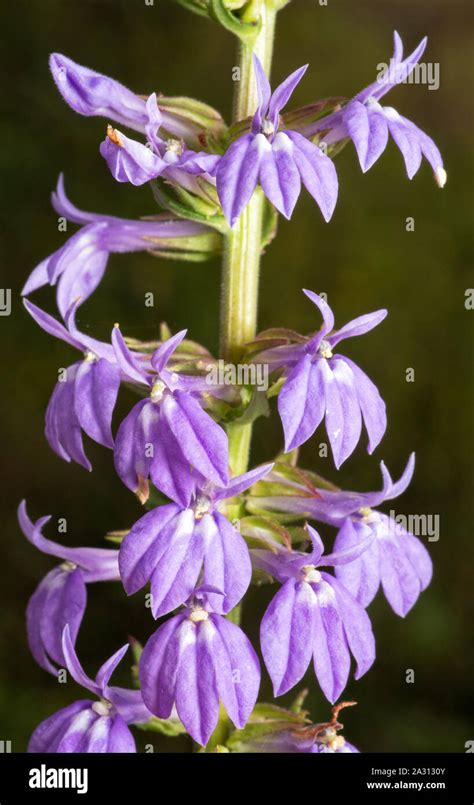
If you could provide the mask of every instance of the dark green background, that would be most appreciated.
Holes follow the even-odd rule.
[[[392,30],[397,27],[409,52],[426,32],[431,37],[425,59],[441,63],[441,89],[410,85],[396,88],[387,100],[433,136],[444,154],[449,180],[444,191],[437,190],[426,162],[411,184],[393,142],[368,175],[361,174],[352,144],[336,159],[341,189],[335,214],[329,226],[304,192],[291,222],[280,222],[280,235],[264,256],[261,290],[260,326],[284,325],[307,331],[320,325],[312,306],[301,293],[302,286],[329,293],[339,325],[367,311],[387,306],[390,317],[373,333],[344,346],[378,384],[387,403],[389,422],[386,436],[372,459],[360,448],[337,475],[330,459],[318,460],[315,439],[303,451],[304,463],[348,488],[373,489],[380,485],[378,462],[383,457],[396,477],[413,449],[417,452],[417,472],[409,491],[395,505],[396,511],[441,515],[441,540],[428,546],[435,565],[433,584],[404,621],[395,616],[380,595],[370,608],[377,639],[377,662],[360,683],[351,682],[344,696],[358,699],[359,706],[346,715],[346,736],[365,751],[464,751],[465,742],[474,738],[472,720],[472,520],[472,312],[464,309],[464,290],[470,286],[471,140],[469,2],[441,0],[330,0],[326,8],[314,0],[294,0],[280,16],[272,78],[279,80],[305,61],[311,66],[294,96],[295,105],[330,95],[350,95],[374,79],[377,63],[390,59]],[[6,235],[2,286],[13,288],[13,315],[0,320],[3,356],[1,410],[3,473],[0,739],[13,740],[13,751],[23,751],[33,727],[53,711],[83,695],[74,683],[62,687],[33,663],[25,641],[24,611],[29,595],[55,561],[35,552],[18,530],[14,509],[24,496],[34,517],[48,513],[69,520],[68,543],[101,545],[106,530],[130,526],[141,509],[115,476],[109,451],[87,442],[94,473],[65,463],[50,451],[43,434],[43,417],[58,369],[76,360],[73,350],[43,334],[23,311],[18,293],[33,266],[64,242],[48,199],[60,170],[65,172],[67,191],[74,202],[85,209],[132,217],[154,211],[149,189],[115,184],[98,152],[106,120],[76,116],[59,97],[48,72],[47,55],[56,50],[116,78],[137,91],[195,95],[230,115],[235,43],[230,34],[166,0],[122,2],[115,0],[21,0],[4,6],[2,17],[7,95],[2,93],[3,124],[0,154],[5,195],[1,211]],[[199,265],[168,263],[141,254],[111,257],[106,277],[93,298],[80,311],[80,326],[105,338],[116,320],[128,334],[150,338],[163,318],[174,330],[188,326],[191,337],[216,350],[218,337],[219,261]],[[154,624],[140,594],[128,601],[118,584],[89,587],[90,603],[78,642],[80,657],[91,674],[131,633],[145,641]],[[270,458],[281,445],[281,429],[276,417],[256,427],[254,461]],[[271,589],[249,595],[243,626],[254,639]],[[329,708],[309,674],[311,716],[325,721]],[[47,289],[34,299],[53,310],[53,293]],[[143,307],[144,292],[155,291],[156,308]],[[124,391],[120,411],[122,415],[134,400]],[[415,233],[405,232],[405,217],[415,217]],[[415,669],[416,684],[404,683],[407,668]],[[406,367],[415,368],[416,382],[405,383]],[[160,747],[169,752],[179,745],[169,741]],[[268,680],[264,674],[263,693],[270,698]]]

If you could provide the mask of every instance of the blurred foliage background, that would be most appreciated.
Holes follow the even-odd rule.
[[[434,582],[403,623],[379,595],[370,608],[377,640],[378,658],[370,673],[345,691],[360,704],[344,716],[347,737],[364,751],[464,751],[465,741],[474,738],[472,672],[472,391],[472,312],[464,308],[465,289],[471,286],[472,108],[465,80],[472,70],[468,18],[473,6],[466,0],[329,0],[327,7],[314,0],[294,0],[280,15],[273,72],[275,82],[306,61],[311,64],[294,97],[294,106],[331,95],[349,96],[374,79],[377,65],[391,57],[393,28],[401,33],[408,53],[426,33],[430,40],[424,59],[440,63],[441,86],[436,92],[419,85],[399,86],[386,100],[432,135],[444,154],[449,180],[444,191],[437,190],[426,162],[412,183],[407,180],[399,152],[392,143],[370,173],[362,176],[351,144],[336,158],[341,190],[334,218],[327,226],[312,200],[303,192],[291,223],[280,221],[279,236],[264,256],[261,289],[260,327],[280,325],[308,331],[320,325],[300,288],[327,292],[339,323],[376,308],[387,307],[390,315],[375,333],[346,344],[347,351],[377,383],[388,405],[389,427],[382,444],[371,459],[362,446],[337,475],[330,459],[318,459],[316,438],[303,450],[303,463],[352,490],[378,489],[380,458],[397,477],[413,449],[417,454],[417,471],[410,489],[395,505],[397,512],[440,515],[441,539],[428,545],[435,565]],[[14,507],[25,496],[33,518],[47,513],[68,519],[68,544],[102,545],[105,531],[128,527],[140,514],[140,506],[115,476],[109,451],[87,442],[93,473],[65,463],[50,451],[43,434],[44,411],[60,367],[77,360],[71,349],[40,331],[22,308],[19,292],[32,267],[64,242],[48,198],[60,171],[64,171],[68,195],[81,208],[131,217],[154,212],[150,189],[115,184],[98,152],[106,120],[76,116],[61,100],[48,73],[47,56],[53,50],[116,78],[140,93],[189,94],[207,101],[230,117],[235,55],[233,36],[167,0],[40,0],[17,0],[2,11],[4,76],[1,164],[4,179],[2,285],[13,289],[13,315],[1,319],[3,392],[0,398],[3,462],[2,604],[0,622],[0,738],[12,740],[14,751],[24,751],[33,727],[52,712],[83,695],[74,682],[62,686],[33,663],[25,640],[24,609],[34,587],[55,562],[31,548],[19,531]],[[80,311],[79,326],[104,338],[116,320],[130,336],[153,337],[162,319],[216,351],[218,341],[219,261],[199,265],[165,262],[141,254],[112,256],[106,276],[93,298]],[[89,605],[78,643],[80,656],[91,673],[132,634],[144,642],[155,626],[140,594],[128,601],[117,583],[90,586]],[[267,460],[282,443],[276,416],[257,425],[252,459]],[[252,591],[245,606],[243,625],[256,644],[260,618],[274,589]],[[308,706],[315,721],[327,719],[329,708],[310,673]],[[160,751],[189,751],[188,742],[150,738]],[[34,300],[54,311],[53,293],[48,289]],[[123,392],[117,420],[134,401]],[[144,307],[144,293],[155,292],[156,308]],[[406,367],[415,368],[415,383],[405,382]],[[406,668],[415,670],[415,684],[405,683]],[[269,681],[264,674],[262,698],[270,699]],[[415,232],[406,233],[406,217],[415,218]]]

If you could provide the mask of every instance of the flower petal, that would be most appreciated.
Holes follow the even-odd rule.
[[[261,159],[264,152],[270,150],[270,145],[262,134],[247,134],[237,139],[230,147],[221,159],[216,175],[216,185],[219,198],[225,216],[231,227],[233,227],[240,214],[252,196],[257,184]]]
[[[316,602],[314,592],[308,583],[296,583],[294,579],[288,579],[274,597],[262,618],[260,633],[261,647],[264,661],[273,683],[275,696],[282,695],[299,682],[305,673],[310,661],[313,647],[312,640]]]
[[[151,359],[151,363],[153,367],[158,374],[164,370],[170,358],[185,337],[188,330],[182,330],[177,333],[162,343],[153,353]]]
[[[303,183],[318,205],[326,222],[331,219],[336,204],[338,192],[338,182],[336,170],[331,159],[324,154],[321,149],[296,131],[287,131],[286,134],[294,144],[293,158],[298,168]]]
[[[299,446],[311,437],[323,418],[325,409],[325,390],[320,362],[313,363],[310,355],[305,355],[296,365],[289,374],[278,396],[278,409],[285,435],[285,453]]]
[[[409,559],[405,552],[403,544],[398,538],[386,538],[381,541],[379,562],[380,566],[380,577],[385,596],[395,613],[402,617],[406,615],[416,602],[421,592],[421,584],[418,574]]]
[[[181,639],[181,633],[185,614],[180,614],[163,623],[148,640],[143,650],[139,663],[139,673],[143,700],[148,709],[154,714],[161,718],[169,718],[175,699],[175,691],[177,675],[181,660],[184,643]]]
[[[213,645],[216,631],[213,622],[209,619],[195,625],[189,619],[181,626],[183,646],[181,661],[178,671],[176,685],[176,708],[180,719],[193,739],[202,746],[206,745],[217,724],[219,711],[219,698],[217,690],[213,653]]]
[[[86,674],[78,658],[73,642],[70,629],[68,625],[66,625],[63,632],[62,641],[62,647],[66,666],[73,679],[81,686],[99,696],[102,694],[101,687]]]
[[[300,175],[292,155],[294,145],[284,132],[278,132],[271,144],[271,148],[264,150],[261,158],[259,176],[260,183],[265,194],[279,212],[289,219],[291,216],[300,193],[301,186]]]
[[[197,485],[202,482],[202,476],[187,461],[184,456],[180,445],[168,426],[167,422],[161,419],[158,424],[155,441],[153,445],[153,457],[150,467],[150,476],[155,486],[168,497],[185,508],[189,506],[191,501],[195,494]]]
[[[237,728],[243,728],[249,718],[257,699],[260,682],[260,670],[258,658],[249,640],[240,628],[226,619],[213,614],[209,618],[214,625],[223,647],[223,651],[218,651],[216,638],[213,642],[213,661],[215,670],[217,687],[219,696],[231,720]]]
[[[323,578],[330,583],[336,594],[338,610],[344,625],[344,630],[350,650],[356,660],[357,668],[354,677],[358,680],[371,666],[375,659],[375,642],[370,620],[364,609],[357,603],[353,597],[337,579],[322,572]]]
[[[326,359],[322,358],[318,362],[324,388],[325,406],[325,421],[327,433],[331,447],[336,468],[339,468],[343,462],[345,453],[344,436],[345,421],[344,416],[344,410],[338,383],[331,368]],[[348,395],[346,398],[346,405],[351,404],[351,399]],[[354,409],[353,400],[350,408]],[[357,426],[357,420],[355,424]]]
[[[399,480],[395,483],[391,482],[390,487],[385,495],[384,500],[389,500],[400,496],[408,488],[413,476],[415,465],[415,453],[412,453],[410,456],[406,466]]]
[[[227,437],[224,431],[201,407],[198,401],[190,395],[180,391],[175,391],[173,395],[169,394],[164,397],[161,408],[166,421],[180,447],[185,458],[206,478],[217,484],[226,484],[228,479],[228,444]]]
[[[139,363],[137,355],[132,352],[128,347],[123,337],[118,324],[116,324],[112,331],[111,340],[116,360],[120,368],[126,377],[131,381],[142,385],[148,383],[148,381],[146,373]]]
[[[60,743],[64,734],[69,728],[71,723],[76,716],[85,716],[85,721],[87,724],[92,720],[91,701],[87,700],[79,700],[55,713],[44,721],[36,728],[31,737],[28,746],[28,753],[54,753],[58,751],[57,747]],[[83,734],[83,730],[81,730],[77,738],[82,738]]]
[[[83,350],[83,345],[80,341],[73,337],[63,324],[59,322],[54,318],[25,298],[23,301],[24,306],[28,312],[44,331],[50,335],[63,341],[80,350]]]
[[[326,300],[321,296],[307,289],[303,289],[303,293],[316,305],[323,318],[323,325],[317,335],[318,339],[315,338],[311,340],[312,345],[315,350],[319,347],[320,341],[332,331],[334,326],[334,314]]]
[[[386,406],[375,385],[361,369],[351,360],[345,357],[344,359],[351,369],[355,377],[356,389],[359,402],[364,422],[369,437],[368,452],[370,455],[380,442],[385,432],[387,423],[386,412]]]
[[[213,500],[220,500],[230,498],[239,495],[264,477],[271,471],[273,464],[265,464],[251,470],[243,474],[236,476],[229,481],[225,488],[219,489],[218,487],[213,494]]]
[[[188,509],[183,512],[165,528],[162,534],[164,544],[161,554],[157,559],[151,577],[152,611],[155,618],[167,614],[186,602],[191,596],[196,586],[203,561],[204,547],[199,529],[195,528],[194,513]]]
[[[101,116],[116,121],[139,131],[143,131],[148,119],[145,101],[117,81],[78,64],[59,53],[53,53],[50,58],[50,68],[57,87],[64,99],[74,111],[87,116]]]
[[[166,170],[168,164],[159,157],[148,147],[127,137],[116,129],[109,127],[105,139],[100,146],[100,153],[105,160],[115,180],[119,182],[129,182],[135,186],[139,186],[156,178]]]
[[[379,544],[376,537],[371,543],[368,549],[364,550],[361,555],[348,564],[338,564],[335,569],[336,576],[344,586],[364,608],[370,604],[376,595],[380,585],[379,556]],[[374,532],[368,525],[352,522],[351,518],[347,518],[338,533],[334,546],[334,552],[341,553],[355,551],[369,538],[374,536]]]
[[[366,172],[376,162],[387,146],[388,138],[388,125],[382,109],[377,103],[365,105],[354,99],[343,109],[343,120],[349,135],[355,146],[362,171]]]
[[[84,452],[81,429],[75,411],[74,403],[75,393],[75,378],[80,364],[74,364],[66,369],[65,381],[59,381],[56,385],[47,407],[45,419],[46,421],[45,434],[51,448],[62,458],[69,462],[71,459],[90,471],[92,467]]]
[[[397,146],[401,152],[405,163],[408,178],[412,179],[420,167],[422,159],[422,153],[418,136],[417,135],[417,127],[405,118],[402,118],[395,110],[390,107],[384,107],[384,113],[387,120],[390,133]]]
[[[179,515],[179,507],[174,504],[168,504],[154,509],[147,513],[137,521],[121,543],[119,558],[120,575],[126,592],[131,595],[143,587],[150,579],[158,558],[161,556],[166,547],[168,540],[167,526],[173,529],[177,527],[176,519]]]
[[[212,586],[222,591],[224,597],[210,593],[208,599],[214,611],[226,614],[242,599],[249,586],[251,578],[251,564],[248,548],[244,539],[224,515],[217,511],[212,514],[204,514],[196,530],[201,533],[204,544],[204,584]]]
[[[370,331],[383,321],[387,315],[387,310],[382,309],[377,311],[357,317],[327,337],[329,344],[333,347],[341,341],[347,338],[350,338],[364,334]]]
[[[257,55],[253,52],[253,64],[254,72],[257,88],[258,99],[259,103],[253,119],[253,128],[255,134],[259,132],[263,118],[269,106],[271,94],[271,89],[270,84],[260,60]]]
[[[329,363],[337,388],[341,405],[342,415],[342,438],[336,464],[337,468],[352,454],[359,441],[362,428],[362,418],[359,404],[354,376],[351,369],[344,360],[336,355]]]
[[[312,585],[316,600],[314,608],[314,620],[312,645],[314,670],[322,690],[327,699],[333,703],[338,699],[346,685],[350,669],[350,656],[342,620],[337,607],[336,598],[330,584],[323,582]]]
[[[111,721],[106,752],[111,753],[134,753],[137,751],[134,737],[124,720],[120,715],[116,715]]]
[[[123,482],[130,490],[135,492],[139,487],[141,478],[148,478],[152,452],[159,420],[159,412],[151,401],[146,399],[136,404],[121,424],[116,435],[114,450],[114,462],[117,473]]]
[[[66,663],[62,647],[62,637],[65,626],[69,625],[72,640],[74,643],[85,612],[87,594],[82,571],[78,569],[69,571],[58,567],[50,571],[40,583],[30,599],[27,609],[27,631],[29,647],[34,658],[43,669],[56,676],[58,670],[49,660],[53,660],[58,666],[63,667]]]
[[[268,114],[269,119],[274,121],[275,127],[277,126],[279,113],[285,107],[296,87],[303,77],[309,65],[306,64],[292,72],[283,82],[279,84],[272,94],[269,105]]]
[[[113,448],[112,423],[112,417],[116,402],[120,385],[120,370],[117,366],[102,358],[97,361],[84,360],[79,366],[76,374],[74,392],[74,408],[79,424],[89,437],[106,447]]]

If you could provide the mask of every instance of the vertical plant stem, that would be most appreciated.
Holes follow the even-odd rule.
[[[221,332],[220,351],[223,358],[231,362],[237,362],[242,358],[244,344],[255,337],[257,324],[258,293],[263,213],[265,200],[261,189],[257,188],[251,200],[226,238],[223,262],[221,302]],[[252,62],[252,54],[256,53],[268,75],[271,67],[276,11],[273,7],[273,0],[261,0],[258,9],[262,23],[258,36],[252,45],[241,43],[239,50],[240,79],[236,84],[234,103],[234,120],[241,120],[255,113],[258,103],[257,91]],[[246,471],[248,464],[252,428],[251,424],[240,425],[236,423],[228,427],[230,467],[235,475]]]

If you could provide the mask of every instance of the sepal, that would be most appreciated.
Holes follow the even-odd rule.
[[[234,753],[252,753],[263,752],[265,745],[271,747],[280,743],[286,745],[287,741],[286,736],[299,728],[303,728],[309,723],[305,712],[296,713],[290,710],[270,704],[258,703],[254,709],[246,726],[242,729],[233,731],[227,741],[227,747]]]
[[[343,97],[330,97],[332,98],[323,99],[315,102],[282,114],[282,128],[299,131],[304,134],[305,127],[325,116],[336,111],[339,111],[347,99]]]
[[[205,224],[220,232],[226,232],[228,227],[220,208],[212,202],[209,196],[198,195],[178,187],[154,180],[150,184],[155,200],[159,206],[175,214],[180,218]],[[211,245],[210,254],[217,254],[215,240]],[[196,191],[201,189],[197,180],[196,182]]]
[[[173,138],[181,131],[181,135],[189,147],[198,151],[203,149],[211,151],[220,150],[220,145],[227,134],[227,127],[220,113],[209,105],[199,100],[183,96],[169,97],[158,94],[157,99],[163,118],[163,123],[160,130],[164,135]]]

